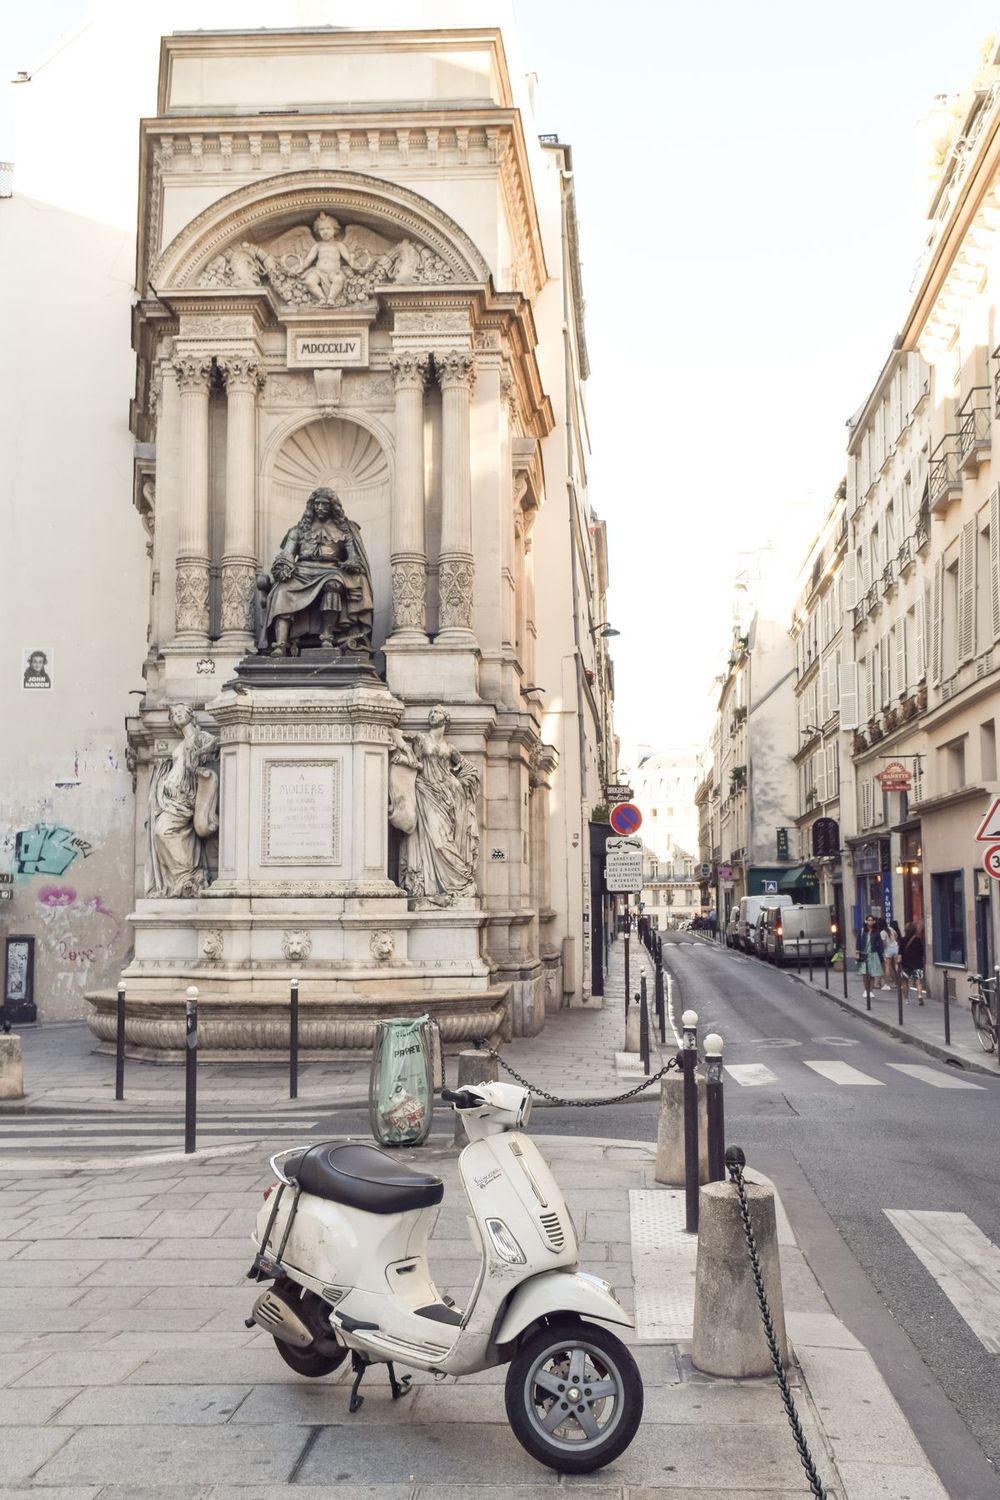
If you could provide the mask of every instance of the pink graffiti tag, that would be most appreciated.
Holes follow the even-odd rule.
[[[54,886],[48,885],[42,887],[38,894],[38,902],[53,910],[72,906],[76,899],[76,890],[69,886]]]

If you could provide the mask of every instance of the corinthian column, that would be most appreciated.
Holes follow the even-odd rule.
[[[424,391],[429,364],[427,355],[404,354],[389,359],[395,387],[396,458],[392,519],[391,558],[393,614],[393,635],[396,640],[426,641],[426,565],[424,467]]]
[[[211,359],[200,357],[180,357],[173,364],[180,392],[180,475],[181,487],[176,565],[175,617],[176,641],[183,645],[204,646],[208,644],[209,612],[208,407]]]
[[[435,366],[442,392],[442,508],[439,568],[440,631],[436,641],[450,645],[476,645],[472,627],[473,579],[470,438],[470,402],[475,373],[474,355],[465,351],[449,351],[435,355]]]
[[[222,646],[246,651],[253,643],[253,604],[257,571],[255,524],[256,426],[256,400],[265,376],[259,360],[251,356],[233,356],[219,362],[227,393],[227,437],[224,545],[222,561],[221,606]]]

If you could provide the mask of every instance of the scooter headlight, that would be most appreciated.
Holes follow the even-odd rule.
[[[497,1218],[487,1218],[485,1224],[493,1248],[497,1256],[508,1265],[526,1264],[526,1257],[522,1249],[503,1221]]]

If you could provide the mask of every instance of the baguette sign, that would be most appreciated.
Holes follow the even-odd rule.
[[[911,788],[911,776],[905,765],[899,761],[890,761],[878,776],[883,792],[909,792]]]

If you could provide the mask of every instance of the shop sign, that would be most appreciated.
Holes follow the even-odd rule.
[[[789,856],[789,844],[788,829],[784,827],[779,827],[776,831],[776,855],[778,860],[788,860]]]
[[[634,795],[633,789],[625,783],[605,786],[605,801],[609,804],[613,804],[631,801]]]
[[[883,792],[910,792],[912,783],[910,772],[901,761],[890,761],[876,779],[880,781]]]
[[[836,820],[829,818],[819,818],[812,824],[812,854],[817,857],[828,857],[835,856],[839,851],[840,846],[839,833],[839,825]]]

